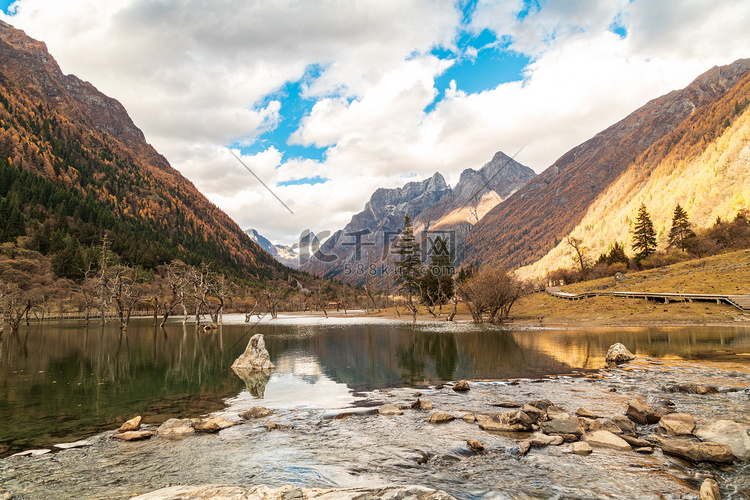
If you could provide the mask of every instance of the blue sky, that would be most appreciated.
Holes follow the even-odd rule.
[[[157,3],[152,0],[93,2],[86,0],[19,0],[17,13],[0,17],[45,44],[64,72],[74,74],[122,103],[151,144],[215,203],[245,228],[253,227],[273,242],[291,243],[306,229],[332,232],[344,226],[378,188],[394,188],[439,172],[453,185],[466,168],[478,169],[501,150],[540,173],[560,156],[654,98],[684,86],[711,67],[750,56],[746,22],[750,17],[750,3],[745,0],[544,0],[288,0],[225,0],[207,9],[203,0]],[[242,154],[242,161],[293,210],[292,216],[233,157],[228,147]],[[0,8],[7,12],[9,0],[0,0]]]

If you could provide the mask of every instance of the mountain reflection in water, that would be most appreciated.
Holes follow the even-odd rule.
[[[636,354],[651,356],[750,361],[743,353],[750,353],[750,328],[678,328],[567,330],[502,328],[494,326],[436,322],[417,325],[357,318],[305,321],[282,318],[248,326],[242,319],[211,332],[175,322],[163,329],[153,328],[148,320],[136,320],[124,335],[113,325],[84,328],[80,322],[59,322],[22,328],[18,334],[6,335],[0,346],[0,456],[63,441],[69,441],[115,427],[137,413],[147,422],[161,422],[167,418],[195,416],[223,409],[226,400],[244,393],[243,397],[272,399],[279,404],[332,407],[353,401],[351,392],[405,386],[422,386],[443,381],[529,378],[603,367],[603,355],[610,344],[621,341]],[[267,348],[277,368],[272,374],[236,375],[230,367],[254,333],[264,333]]]

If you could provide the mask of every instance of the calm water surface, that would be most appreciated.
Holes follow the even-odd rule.
[[[653,357],[750,363],[750,327],[655,328],[566,330],[540,329],[513,329],[441,322],[412,325],[383,321],[336,318],[331,319],[290,317],[248,325],[240,318],[227,317],[231,323],[211,333],[177,322],[156,330],[145,320],[136,320],[125,335],[113,325],[84,327],[80,322],[57,322],[23,328],[14,336],[6,333],[0,345],[0,456],[84,437],[112,428],[136,414],[144,415],[146,422],[161,422],[170,417],[196,416],[223,409],[229,397],[264,398],[277,407],[337,408],[344,402],[354,402],[357,392],[390,387],[421,387],[438,382],[462,379],[485,380],[539,377],[601,368],[607,347],[620,341],[636,354]],[[243,381],[230,368],[253,333],[263,333],[276,370],[271,375]]]

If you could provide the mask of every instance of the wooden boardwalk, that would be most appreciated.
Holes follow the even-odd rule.
[[[743,311],[750,311],[750,294],[744,295],[698,294],[688,293],[666,293],[644,292],[626,292],[598,291],[575,293],[561,291],[559,287],[547,287],[546,292],[551,295],[560,298],[571,300],[579,300],[591,297],[602,296],[609,296],[642,299],[660,301],[665,303],[674,302],[692,302],[697,301],[723,303],[731,305]]]

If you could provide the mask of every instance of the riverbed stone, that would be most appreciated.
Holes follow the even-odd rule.
[[[533,418],[524,412],[520,410],[518,411],[513,411],[495,415],[483,421],[479,422],[479,427],[484,430],[489,431],[514,432],[527,432],[532,430]]]
[[[714,386],[691,383],[687,383],[683,384],[676,384],[664,387],[663,390],[669,393],[684,393],[701,395],[716,394],[720,392],[718,388]]]
[[[122,424],[119,429],[119,433],[131,431],[135,431],[139,429],[142,419],[143,418],[139,415]]]
[[[649,446],[645,446],[643,447],[635,447],[633,450],[634,452],[642,454],[652,454],[654,450],[653,447]]]
[[[602,417],[592,412],[586,408],[585,407],[581,407],[576,410],[575,414],[579,417],[581,417],[591,419],[597,419],[602,418]]]
[[[417,399],[410,407],[411,409],[415,409],[425,411],[430,411],[434,408],[433,404],[429,401],[421,399]]]
[[[599,430],[586,434],[583,439],[592,446],[602,447],[616,449],[622,451],[629,451],[633,448],[628,443],[618,436],[608,431],[603,430]]]
[[[112,435],[112,438],[124,441],[136,441],[148,439],[153,436],[153,432],[144,430],[142,431],[127,431],[119,433]]]
[[[728,445],[710,442],[702,442],[698,443],[685,439],[672,438],[664,440],[661,445],[663,453],[688,459],[694,462],[702,462],[731,463],[735,459],[731,449]]]
[[[469,439],[471,440],[467,440],[467,446],[473,451],[477,453],[483,451],[484,447],[482,442],[477,440],[473,440]]]
[[[526,439],[528,440],[523,440],[519,441],[518,446],[519,444],[519,453],[522,455],[526,455],[530,450],[532,445],[530,440]]]
[[[713,442],[728,445],[736,458],[743,460],[750,460],[750,435],[746,429],[740,424],[730,420],[719,420],[711,424],[696,431],[695,435],[704,441]]]
[[[460,380],[453,386],[453,390],[457,392],[465,392],[470,390],[469,383],[465,380]]]
[[[452,415],[447,413],[441,412],[433,412],[428,419],[428,422],[433,423],[446,423],[451,421],[456,418]]]
[[[538,408],[531,404],[527,404],[522,407],[522,411],[531,417],[536,422],[547,421],[547,414],[545,411]]]
[[[546,412],[549,407],[554,406],[554,404],[548,399],[541,399],[543,400],[539,400],[529,403],[532,405]]]
[[[182,419],[172,418],[169,419],[158,427],[157,432],[158,436],[165,439],[170,439],[174,440],[183,439],[192,435],[195,434],[195,430],[192,426],[191,420],[187,419]]]
[[[87,447],[92,445],[92,441],[89,439],[79,440],[74,442],[64,443],[59,443],[54,445],[55,448],[62,449],[69,449]]]
[[[642,425],[655,424],[661,419],[661,416],[653,410],[643,401],[639,399],[633,399],[628,403],[628,407],[625,415],[635,422]]]
[[[542,422],[540,428],[545,434],[556,435],[572,435],[579,437],[583,434],[582,430],[576,421],[565,419],[557,419],[544,422]]]
[[[570,420],[573,418],[565,408],[555,406],[551,406],[547,408],[546,412],[548,420],[560,420],[558,419]]]
[[[610,422],[621,432],[617,432],[609,428],[603,424],[603,427],[607,430],[609,430],[617,434],[623,433],[626,434],[636,434],[637,430],[635,424],[629,418],[624,415],[615,415],[610,419],[606,422]]]
[[[398,406],[390,404],[386,404],[378,408],[378,414],[385,416],[391,416],[402,415],[403,411]]]
[[[194,419],[193,422],[193,428],[198,432],[215,433],[226,428],[238,425],[238,423],[221,417],[206,417],[208,418]]]
[[[719,485],[717,481],[712,478],[708,478],[703,481],[700,490],[700,500],[721,500]]]
[[[273,370],[276,366],[271,362],[269,353],[266,349],[263,334],[255,334],[250,340],[243,354],[238,357],[232,365],[232,368],[236,368],[254,370]]]
[[[267,417],[273,414],[273,410],[261,406],[257,406],[249,409],[243,412],[239,413],[239,417],[245,420],[261,418]]]
[[[468,412],[463,415],[462,420],[467,423],[474,423],[477,419],[476,420],[476,415],[472,412]]]
[[[693,432],[696,426],[696,422],[692,415],[685,413],[674,413],[663,416],[658,423],[658,429],[665,434],[675,436],[692,435]]]
[[[562,436],[556,435],[547,435],[540,432],[536,432],[531,436],[528,439],[533,446],[540,446],[540,447],[553,445],[554,446],[561,445],[564,441]]]
[[[621,364],[635,359],[635,357],[622,343],[617,343],[610,346],[606,354],[605,359],[608,363]]]
[[[18,457],[33,456],[37,456],[46,454],[51,452],[53,450],[47,449],[33,449],[31,450],[26,450],[12,455],[8,458]]]
[[[620,437],[634,448],[652,447],[654,444],[649,441],[625,434],[618,436]]]
[[[587,443],[583,441],[578,441],[571,444],[570,452],[574,454],[583,456],[590,455],[593,451],[592,447]]]

